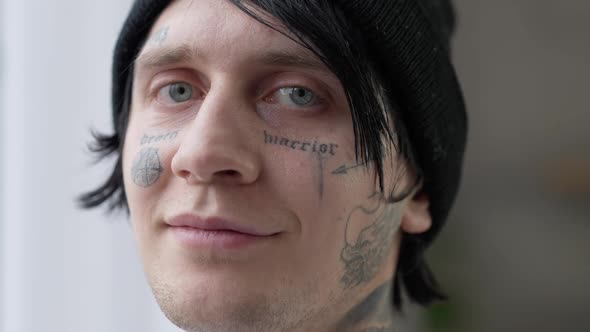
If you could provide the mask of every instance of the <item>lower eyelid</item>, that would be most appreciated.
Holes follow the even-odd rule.
[[[320,101],[311,105],[299,107],[294,105],[283,105],[275,103],[266,103],[263,105],[257,106],[257,110],[266,113],[274,113],[278,114],[283,113],[287,113],[310,114],[322,112],[326,110],[326,104]]]

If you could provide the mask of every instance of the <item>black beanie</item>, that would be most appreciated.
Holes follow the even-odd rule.
[[[370,55],[384,72],[381,76],[397,88],[393,97],[400,106],[417,163],[424,173],[424,189],[430,200],[430,211],[433,222],[431,229],[419,235],[404,235],[401,246],[399,274],[396,278],[396,289],[403,283],[411,297],[419,303],[426,304],[434,297],[424,289],[432,289],[435,282],[423,259],[422,252],[432,241],[443,225],[457,194],[460,179],[467,132],[467,122],[464,101],[450,58],[450,41],[454,26],[454,17],[450,0],[334,0],[350,21],[354,23],[364,37]],[[156,20],[172,0],[136,0],[119,36],[114,53],[112,92],[113,119],[117,134],[122,135],[126,129],[134,62]]]

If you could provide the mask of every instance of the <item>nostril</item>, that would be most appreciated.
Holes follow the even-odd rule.
[[[190,172],[186,170],[181,170],[180,172],[179,170],[179,175],[181,178],[188,179],[190,176]]]
[[[234,170],[223,170],[225,171],[221,171],[217,174],[224,176],[231,177],[237,177],[239,176],[239,172]]]

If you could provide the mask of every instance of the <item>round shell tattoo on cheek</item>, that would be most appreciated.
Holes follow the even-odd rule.
[[[146,147],[141,150],[133,163],[132,172],[132,176],[134,183],[141,187],[147,188],[147,187],[151,186],[157,182],[163,170],[160,160],[159,152],[157,148]]]

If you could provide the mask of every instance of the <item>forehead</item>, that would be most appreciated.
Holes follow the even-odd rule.
[[[151,38],[140,53],[139,59],[153,60],[153,56],[166,51],[175,50],[177,55],[182,52],[186,56],[197,57],[203,60],[209,60],[228,66],[242,60],[247,61],[254,57],[260,58],[264,54],[293,54],[291,61],[299,59],[302,64],[326,68],[323,64],[310,50],[293,40],[294,36],[288,32],[282,23],[267,13],[246,4],[254,13],[258,17],[270,24],[272,28],[260,22],[226,0],[179,0],[172,2],[170,6],[165,9],[154,25],[151,32]]]

